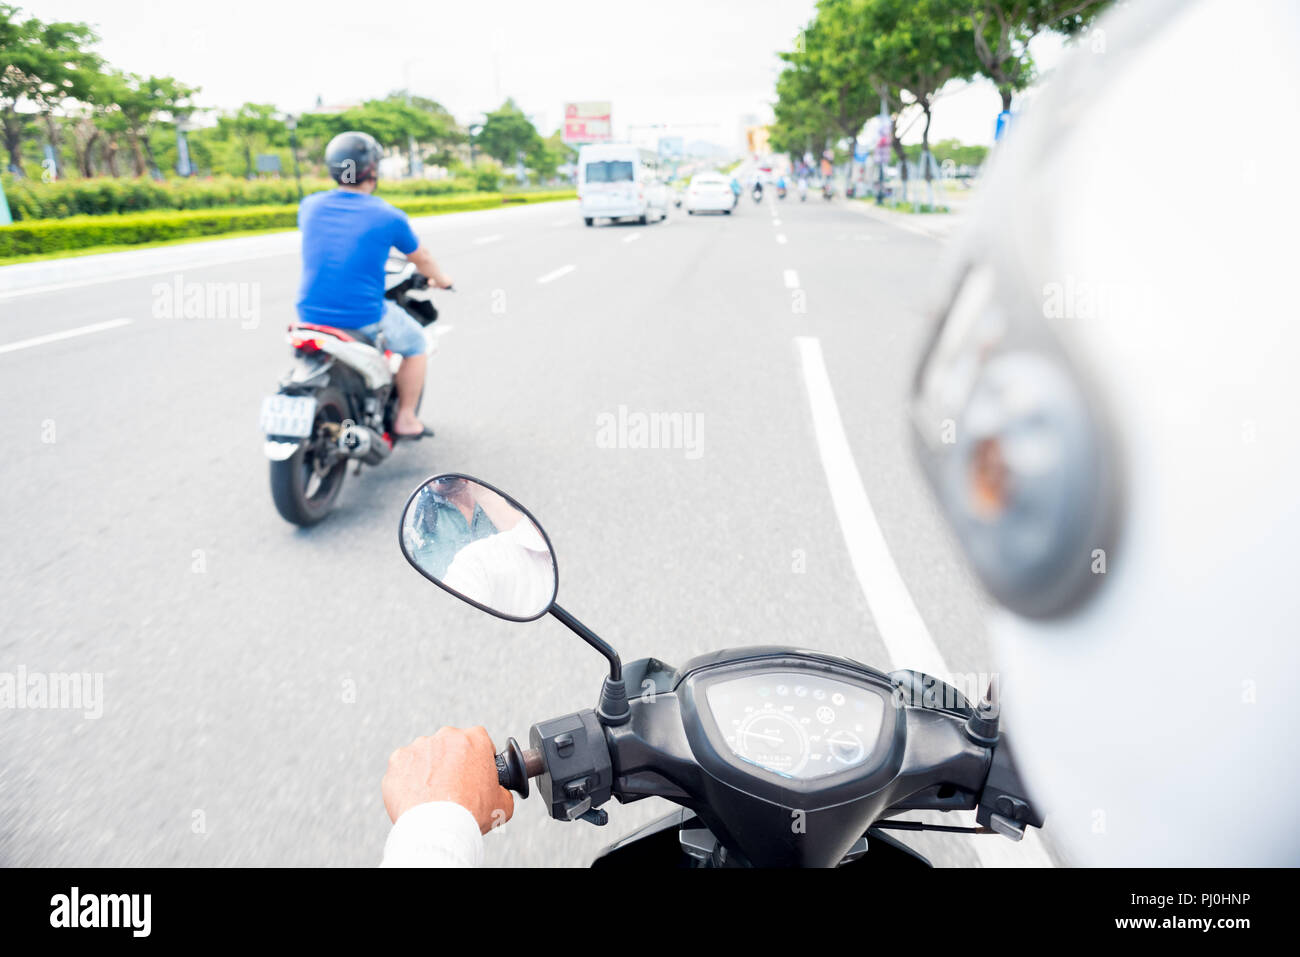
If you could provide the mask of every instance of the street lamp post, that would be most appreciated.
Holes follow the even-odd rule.
[[[483,124],[470,124],[467,129],[469,139],[470,157],[470,167],[472,171],[475,166],[475,139],[481,132],[483,128]]]
[[[176,170],[181,177],[190,177],[193,173],[193,167],[190,155],[187,134],[190,125],[185,118],[178,118],[176,122],[176,129],[178,156]]]
[[[297,119],[293,114],[287,114],[285,121],[289,134],[296,183],[299,202],[303,201],[303,194],[298,153],[298,143],[296,135]]]
[[[889,118],[888,105],[885,97],[882,93],[880,111],[880,129],[876,151],[877,171],[877,186],[876,203],[879,207],[884,204],[885,184],[885,164],[888,159],[888,138],[892,135],[889,129]]]
[[[418,154],[417,144],[413,133],[408,132],[408,152],[409,162],[408,167],[410,179],[422,176],[423,172],[422,160]],[[410,76],[410,67],[414,60],[408,60],[403,64],[404,94],[404,100],[407,107],[411,106],[412,102]]]

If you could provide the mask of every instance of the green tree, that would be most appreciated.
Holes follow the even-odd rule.
[[[819,92],[817,102],[824,117],[840,137],[848,139],[855,150],[858,135],[869,118],[879,111],[879,100],[871,76],[872,59],[863,43],[863,11],[871,5],[859,0],[819,0],[817,18],[805,33],[805,56],[810,57]]]
[[[487,114],[481,131],[476,138],[477,145],[490,156],[507,166],[514,165],[518,153],[533,154],[540,148],[541,138],[533,124],[512,99],[507,99],[500,108]]]
[[[398,91],[383,99],[367,101],[360,106],[340,113],[307,113],[299,118],[298,136],[309,162],[314,163],[322,156],[325,146],[334,135],[349,130],[359,130],[371,134],[385,147],[407,149],[412,137],[423,160],[446,166],[454,162],[454,149],[466,139],[465,131],[458,126],[449,111],[435,100]]]
[[[232,113],[228,113],[218,118],[218,127],[220,138],[237,143],[244,159],[244,176],[250,180],[256,178],[253,155],[255,149],[261,150],[273,145],[282,145],[287,142],[287,128],[281,116],[273,104],[247,102]]]
[[[773,148],[779,152],[791,154],[792,158],[805,152],[821,152],[833,136],[833,125],[820,102],[820,89],[816,73],[801,49],[789,54],[781,54],[788,64],[778,77],[776,87],[777,99],[773,106],[774,120],[769,133],[769,140]]]
[[[125,126],[113,97],[114,77],[98,74],[93,79],[87,92],[77,100],[65,105],[66,140],[70,142],[75,164],[81,176],[89,178],[100,172],[95,160],[97,152],[107,163],[108,153],[108,141],[124,131]]]
[[[801,33],[795,50],[781,55],[787,66],[778,79],[773,144],[782,151],[822,151],[832,137],[848,139],[856,146],[857,137],[868,119],[878,111],[879,100],[873,89],[870,74],[869,47],[864,46],[861,25],[862,0],[819,0],[814,18]]]
[[[932,148],[933,157],[940,164],[951,159],[955,165],[976,167],[982,164],[989,151],[988,147],[980,145],[967,145],[954,138],[938,141]],[[919,162],[922,148],[919,143],[906,148],[906,153],[909,158]]]
[[[863,28],[872,39],[871,72],[876,88],[896,87],[906,92],[923,112],[922,151],[925,180],[932,181],[933,173],[929,159],[929,137],[934,99],[950,80],[968,78],[980,68],[975,55],[971,19],[964,12],[965,0],[871,0],[863,5]]]
[[[45,23],[34,18],[19,20],[21,8],[0,3],[0,125],[5,147],[9,155],[9,168],[17,176],[22,176],[22,147],[31,127],[32,115],[20,107],[33,106],[36,113],[45,118],[47,131],[53,138],[57,135],[52,113],[67,100],[86,96],[100,59],[87,49],[99,39],[85,23],[65,22]]]
[[[153,152],[152,138],[157,128],[164,123],[170,125],[194,112],[192,98],[199,88],[186,86],[170,76],[149,76],[113,71],[96,89],[97,95],[109,97],[120,113],[122,129],[130,146],[135,175],[162,178]]]
[[[1109,5],[1109,0],[975,0],[968,4],[974,32],[975,53],[980,64],[980,72],[994,82],[1001,97],[1003,111],[1010,111],[1013,94],[1022,90],[1035,79],[1035,67],[1028,48],[1031,40],[1045,30],[1072,36],[1087,28],[1101,11]]]
[[[576,160],[577,150],[563,141],[563,130],[557,129],[551,136],[543,139],[539,137],[535,148],[525,156],[528,167],[534,170],[540,180],[550,179],[556,175],[560,166]]]
[[[450,112],[436,100],[399,91],[390,95],[389,100],[400,99],[419,114],[416,121],[415,139],[421,148],[423,161],[446,167],[456,162],[456,148],[467,141],[467,132],[458,125]]]

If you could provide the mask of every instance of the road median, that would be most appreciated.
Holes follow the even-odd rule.
[[[298,205],[278,205],[192,210],[168,210],[17,222],[0,228],[0,263],[85,254],[91,251],[151,246],[209,237],[219,237],[296,228]],[[395,196],[389,201],[413,217],[488,209],[575,198],[572,190],[507,193],[473,193],[432,196]]]

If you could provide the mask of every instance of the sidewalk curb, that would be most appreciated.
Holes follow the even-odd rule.
[[[876,206],[873,200],[851,199],[847,201],[852,209],[877,220],[932,239],[947,241],[960,226],[963,218],[961,213],[929,214],[913,214],[896,212],[883,207]]]

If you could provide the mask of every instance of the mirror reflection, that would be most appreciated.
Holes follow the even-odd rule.
[[[451,592],[503,617],[528,620],[546,612],[554,600],[557,583],[555,559],[544,535],[519,505],[504,495],[465,476],[441,475],[428,480],[409,501],[402,523],[402,544],[407,557],[415,566]]]

